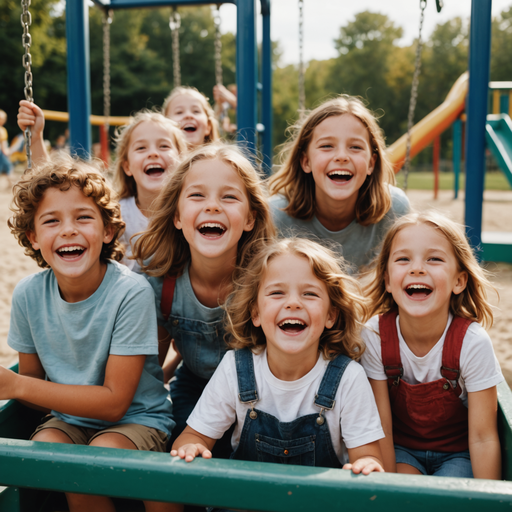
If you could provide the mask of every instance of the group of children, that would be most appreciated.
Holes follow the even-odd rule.
[[[215,456],[246,460],[343,468],[365,474],[377,471],[500,479],[501,475],[496,386],[503,378],[485,327],[492,323],[492,310],[486,296],[491,284],[477,262],[461,227],[437,213],[411,214],[407,198],[396,186],[378,122],[360,100],[344,95],[321,104],[304,119],[284,149],[281,169],[266,182],[237,147],[220,142],[217,123],[207,99],[193,88],[177,88],[165,102],[162,113],[141,112],[118,134],[115,165],[116,194],[94,164],[62,155],[48,160],[42,141],[44,118],[38,106],[22,100],[18,117],[19,128],[31,127],[36,169],[27,172],[15,186],[10,227],[27,254],[46,270],[23,279],[14,290],[8,344],[19,352],[19,374],[0,368],[0,399],[14,398],[49,413],[31,437],[35,440],[165,452],[171,439],[171,455],[190,461]],[[108,498],[67,493],[70,510],[115,510]],[[146,510],[181,510],[181,505],[146,502]]]

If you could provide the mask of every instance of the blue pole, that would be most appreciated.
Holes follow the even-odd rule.
[[[461,162],[462,150],[462,123],[460,119],[457,119],[453,125],[453,153],[452,157],[454,174],[454,199],[458,199],[459,183]]]
[[[87,0],[66,0],[66,27],[67,49],[67,89],[69,120],[70,142],[71,154],[75,153],[82,158],[89,158],[91,147],[91,138],[90,117],[91,107],[89,45],[89,17]]]
[[[466,185],[465,214],[466,232],[470,242],[474,249],[480,249],[481,245],[482,217],[482,212],[485,166],[485,130],[487,111],[488,89],[490,69],[491,21],[491,12],[492,0],[472,0],[471,14],[469,62],[469,87],[466,112],[467,112],[466,139]]]
[[[263,27],[262,44],[262,83],[263,87],[262,94],[262,122],[265,128],[262,139],[263,166],[266,173],[270,175],[272,171],[273,141],[272,138],[273,117],[272,102],[272,46],[271,35],[270,14],[271,0],[262,1],[262,23]]]
[[[236,62],[237,94],[237,119],[238,131],[237,140],[243,142],[251,151],[256,152],[257,95],[257,55],[256,32],[255,0],[239,0],[237,4],[237,32],[236,39],[237,49]]]

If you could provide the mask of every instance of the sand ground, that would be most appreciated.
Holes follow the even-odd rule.
[[[0,364],[7,366],[17,361],[17,354],[7,346],[7,341],[12,292],[20,279],[39,270],[35,262],[24,255],[24,251],[10,233],[7,223],[10,213],[9,207],[11,196],[4,181],[0,181]],[[492,296],[492,303],[497,306],[494,325],[489,331],[499,360],[508,383],[512,385],[512,265],[500,263],[492,263],[485,266],[492,274],[492,281],[498,290],[500,297]],[[486,191],[484,195],[483,218],[483,229],[488,231],[512,232],[512,191]],[[421,210],[432,208],[438,209],[458,222],[463,222],[464,214],[464,194],[454,201],[452,191],[441,191],[437,200],[434,201],[432,192],[410,190],[408,195],[414,208]]]

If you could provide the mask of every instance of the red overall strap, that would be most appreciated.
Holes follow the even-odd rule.
[[[381,355],[385,372],[389,382],[393,381],[398,384],[399,380],[403,375],[403,368],[400,357],[399,342],[398,334],[396,325],[397,311],[395,310],[387,313],[379,317],[379,329],[381,340]]]
[[[472,321],[472,320],[455,316],[447,332],[443,348],[441,374],[446,379],[452,381],[456,381],[456,387],[458,391],[457,397],[460,393],[459,381],[460,373],[460,354],[464,338],[468,328]]]
[[[172,276],[166,275],[164,278],[162,290],[161,301],[161,311],[164,318],[167,321],[171,312],[176,282],[176,275]]]

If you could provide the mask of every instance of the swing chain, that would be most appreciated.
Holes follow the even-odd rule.
[[[301,118],[304,114],[305,108],[305,78],[304,73],[303,50],[303,0],[298,0],[299,8],[299,77],[298,84],[299,92],[298,90],[299,98],[299,111]]]
[[[105,130],[108,137],[109,127],[109,121],[111,105],[110,74],[110,25],[112,22],[113,11],[107,9],[104,11],[103,22],[103,92],[104,106]]]
[[[181,18],[178,12],[176,7],[174,7],[171,14],[169,22],[169,26],[172,32],[172,39],[173,61],[173,73],[174,87],[180,87],[181,85],[180,55],[179,42],[179,31],[181,24]]]
[[[21,0],[22,11],[21,18],[21,24],[23,28],[22,42],[25,52],[22,59],[22,63],[25,70],[25,86],[24,90],[25,98],[28,102],[33,102],[33,78],[31,68],[32,60],[30,52],[31,42],[31,36],[29,32],[29,27],[32,22],[31,14],[29,8],[32,0]],[[28,126],[24,131],[25,144],[27,159],[27,168],[32,169],[31,136],[31,130]]]
[[[411,94],[408,117],[407,143],[406,146],[406,155],[403,168],[404,176],[404,190],[407,191],[409,170],[411,157],[410,158],[411,148],[411,132],[413,125],[414,114],[416,106],[418,93],[419,76],[421,68],[421,53],[423,44],[422,39],[422,30],[424,18],[424,12],[427,4],[427,0],[420,0],[420,17],[418,41],[416,50],[415,67],[412,83]]]
[[[218,4],[214,10],[213,17],[215,29],[215,42],[214,46],[215,54],[215,74],[216,84],[221,85],[223,84],[222,57],[221,27],[220,7]]]

